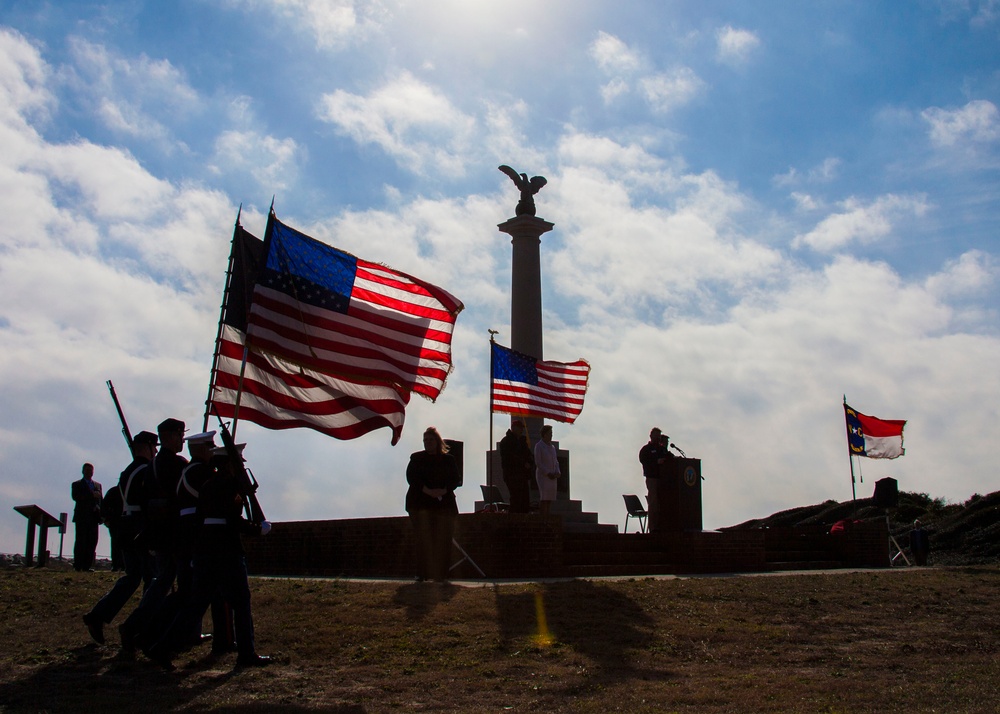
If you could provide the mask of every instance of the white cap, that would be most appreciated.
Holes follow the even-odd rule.
[[[190,444],[210,444],[214,443],[214,439],[216,432],[215,430],[194,434],[185,438],[185,440]]]

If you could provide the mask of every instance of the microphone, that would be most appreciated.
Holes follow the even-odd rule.
[[[677,448],[676,444],[671,443],[669,447],[680,453],[681,455],[682,456],[686,458],[686,454],[678,447]]]

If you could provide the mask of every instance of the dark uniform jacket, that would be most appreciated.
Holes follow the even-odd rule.
[[[244,550],[240,538],[241,534],[256,536],[261,534],[261,526],[243,518],[243,504],[237,488],[237,482],[227,468],[219,468],[199,489],[197,512],[201,524],[196,547],[196,553],[211,556],[243,556]]]

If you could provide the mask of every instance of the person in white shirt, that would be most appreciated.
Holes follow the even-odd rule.
[[[552,425],[544,425],[540,432],[541,439],[534,446],[534,456],[536,468],[536,480],[539,491],[539,502],[540,514],[544,517],[549,515],[552,501],[556,499],[558,479],[561,473],[557,457],[557,449],[552,443]]]

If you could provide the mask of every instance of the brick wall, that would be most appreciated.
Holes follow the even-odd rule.
[[[793,563],[798,567],[888,567],[888,530],[884,521],[876,520],[859,523],[843,535],[829,535],[825,526],[646,534],[564,533],[558,518],[544,520],[536,515],[479,513],[459,515],[455,538],[459,545],[489,579],[563,577],[580,574],[599,575],[617,574],[751,572],[778,569],[777,562]],[[244,539],[251,574],[263,575],[412,578],[416,575],[412,546],[412,530],[407,517],[287,522],[276,523],[268,537]],[[459,579],[481,577],[473,564],[465,560],[452,574]],[[464,557],[456,548],[453,563]]]

